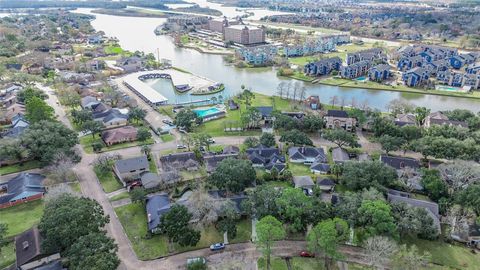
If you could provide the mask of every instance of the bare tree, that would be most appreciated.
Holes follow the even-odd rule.
[[[399,98],[391,101],[389,103],[387,107],[387,108],[391,114],[392,113],[393,115],[410,113],[414,111],[415,107],[413,104],[405,100]]]
[[[48,191],[45,195],[44,198],[48,203],[48,201],[52,201],[59,197],[59,196],[63,194],[80,195],[73,191],[73,190],[68,184],[62,183],[51,187],[49,187]]]
[[[470,185],[480,183],[480,165],[472,161],[456,160],[451,163],[446,163],[439,166],[438,169],[444,182],[448,185],[450,193],[463,189]]]
[[[355,97],[352,97],[351,102],[351,104],[352,108],[356,108],[357,106],[357,101]]]
[[[73,163],[70,158],[63,153],[59,153],[55,155],[53,163],[45,169],[48,175],[49,175],[48,180],[48,184],[52,185],[62,183],[71,182],[76,180],[76,177],[72,169],[73,167]]]
[[[288,99],[290,98],[290,93],[292,89],[292,82],[289,82],[287,86],[286,84],[285,94],[285,98]]]
[[[337,104],[338,100],[338,96],[335,95],[330,98],[330,103],[332,106],[332,107],[336,106],[334,105]]]
[[[279,83],[277,87],[277,93],[281,99],[282,98],[283,98],[284,93],[287,86],[287,83],[284,81],[283,81]]]
[[[361,105],[361,109],[364,111],[367,111],[369,107],[369,103],[368,100],[364,100]]]
[[[305,86],[302,86],[300,89],[299,96],[298,94],[299,98],[299,101],[304,101],[306,98],[306,91],[307,91]]]
[[[197,227],[203,228],[216,222],[217,221],[226,201],[227,200],[222,200],[216,199],[210,196],[204,189],[198,189],[192,192],[185,204],[189,210],[193,215],[192,220],[194,220]]]
[[[421,177],[414,168],[408,167],[408,166],[401,169],[401,173],[399,176],[399,181],[401,181],[408,190],[410,193],[414,190],[416,185],[421,181]]]
[[[345,105],[346,105],[346,99],[343,95],[340,99],[340,104],[341,110],[343,110]]]
[[[398,249],[397,244],[392,240],[386,237],[382,236],[375,236],[368,238],[365,242],[366,259],[368,260],[369,265],[376,269],[385,269],[385,267],[389,262]]]
[[[451,234],[453,234],[460,237],[464,236],[468,236],[469,232],[469,228],[470,222],[476,215],[471,210],[464,208],[459,205],[454,205],[447,210],[445,221],[451,228]]]

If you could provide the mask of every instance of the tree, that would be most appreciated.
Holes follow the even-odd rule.
[[[404,203],[393,203],[392,206],[392,211],[395,218],[398,230],[401,236],[411,236],[417,238],[429,239],[430,240],[435,239],[439,233],[439,229],[435,223],[433,219],[429,214],[426,209],[422,208],[414,207],[408,205]]]
[[[141,142],[145,142],[151,138],[152,138],[152,135],[149,129],[145,127],[142,127],[137,130],[137,140]]]
[[[142,145],[141,148],[141,153],[146,155],[148,158],[148,160],[151,160],[151,156],[150,156],[152,152],[152,147],[149,145]]]
[[[146,188],[140,187],[135,187],[137,188],[133,188],[129,193],[131,200],[134,203],[141,202],[139,203],[144,203],[146,198],[147,193],[145,189]]]
[[[4,244],[5,244],[4,241],[6,235],[8,230],[8,225],[3,223],[0,223],[0,253],[1,255],[1,250]]]
[[[363,161],[361,162],[348,162],[343,165],[343,172],[341,180],[341,183],[345,185],[352,190],[360,190],[366,188],[372,187],[381,188],[390,186],[394,183],[398,176],[396,171],[391,166],[386,165],[379,161]]]
[[[69,269],[76,270],[87,269],[110,270],[115,270],[120,265],[120,261],[116,254],[118,247],[113,240],[105,235],[105,232],[95,232],[97,233],[92,233],[79,237],[68,250],[67,254],[69,266]]]
[[[358,147],[359,145],[357,141],[358,139],[354,134],[343,129],[333,129],[325,132],[323,135],[324,138],[334,143],[339,147],[342,148],[347,145],[347,146],[354,147]]]
[[[480,183],[480,165],[476,164],[475,162],[471,161],[456,160],[455,162],[441,164],[438,169],[443,180],[447,185],[449,189],[450,193],[463,189],[470,185]]]
[[[393,137],[389,135],[382,135],[382,136],[378,138],[378,142],[382,145],[382,147],[385,151],[387,155],[392,151],[396,151],[400,149],[401,147],[405,142],[403,138],[397,137]]]
[[[193,135],[194,144],[198,147],[206,147],[207,151],[211,149],[209,148],[212,142],[212,137],[208,134],[202,133],[198,133]]]
[[[308,233],[307,238],[307,242],[309,250],[317,254],[322,253],[324,254],[325,264],[326,269],[329,269],[331,264],[331,260],[341,259],[343,256],[338,250],[338,245],[344,242],[348,239],[349,235],[349,228],[347,222],[339,218],[335,218],[333,219],[328,219],[319,223]]]
[[[276,201],[277,206],[279,209],[279,215],[284,222],[286,222],[292,231],[297,232],[305,230],[309,220],[310,216],[310,211],[312,208],[312,199],[306,195],[301,189],[295,188],[285,188],[282,193],[282,194]]]
[[[48,180],[47,178],[49,184],[54,184],[70,182],[76,180],[76,176],[72,169],[74,165],[70,157],[61,152],[56,154],[50,166],[47,167],[46,170],[48,173]]]
[[[16,95],[19,102],[24,103],[28,100],[33,97],[37,97],[43,100],[47,99],[48,97],[48,95],[46,94],[41,90],[37,88],[33,87],[27,87],[22,90],[18,91]]]
[[[470,185],[463,190],[455,194],[455,200],[457,204],[461,205],[466,208],[469,208],[475,212],[477,216],[480,216],[480,184],[473,184],[475,185]]]
[[[190,151],[191,146],[193,146],[195,142],[195,140],[191,135],[187,134],[183,134],[181,137],[181,142],[186,146],[187,146],[188,151]]]
[[[343,173],[343,168],[342,164],[335,163],[331,166],[330,170],[333,175],[335,175],[336,179],[338,180],[340,175]]]
[[[236,159],[228,158],[221,161],[218,166],[215,170],[208,178],[208,182],[213,185],[220,189],[226,189],[227,191],[236,193],[244,190],[244,189],[252,184],[256,177],[256,173],[249,160]]]
[[[257,238],[256,245],[261,248],[263,253],[266,258],[267,265],[267,269],[269,270],[271,265],[270,259],[271,253],[271,247],[274,241],[285,239],[286,233],[282,225],[282,223],[272,216],[266,216],[260,219],[256,225]]]
[[[262,134],[259,141],[261,142],[259,143],[267,147],[271,147],[275,146],[275,142],[276,143],[274,134],[270,133],[262,133]]]
[[[146,111],[138,107],[134,107],[129,111],[128,116],[129,120],[132,120],[136,122],[137,124],[146,117]]]
[[[423,125],[424,123],[425,118],[430,114],[430,109],[428,109],[424,107],[416,107],[414,111],[415,117],[418,125]]]
[[[247,137],[244,141],[245,146],[248,148],[252,148],[256,147],[260,143],[258,138],[254,137]]]
[[[382,236],[373,236],[366,240],[364,245],[365,249],[366,257],[370,266],[374,267],[376,269],[385,269],[385,266],[389,263],[391,258],[395,255],[398,249],[397,245],[394,241],[389,238]]]
[[[391,114],[395,116],[399,114],[404,114],[413,112],[415,107],[414,105],[407,101],[402,99],[395,99],[390,102],[389,103],[387,107]]]
[[[243,210],[251,216],[260,219],[264,217],[269,215],[274,216],[278,216],[278,212],[279,210],[276,201],[281,195],[281,191],[269,185],[260,185],[255,189],[251,190],[248,194],[247,199],[243,201],[241,206]]]
[[[63,252],[72,246],[82,236],[88,235],[90,233],[99,233],[109,221],[109,217],[104,215],[103,207],[92,199],[81,197],[75,197],[70,194],[63,194],[54,200],[47,202],[45,208],[44,213],[40,221],[39,230],[44,239],[42,243],[42,249],[47,253]]]
[[[241,113],[240,119],[243,125],[244,126],[248,128],[253,128],[258,127],[258,124],[262,117],[261,113],[259,112],[257,108],[253,107],[248,107],[245,111]]]
[[[422,170],[422,175],[421,184],[427,193],[428,197],[433,200],[437,202],[442,198],[447,197],[448,197],[448,190],[447,186],[442,180],[440,176],[440,174],[438,170],[428,170],[424,169],[426,170]]]
[[[15,161],[19,161],[19,165],[23,165],[23,161],[29,156],[29,154],[27,150],[22,144],[20,140],[16,139],[3,139],[1,140],[0,141],[0,159],[7,160]]]
[[[26,104],[25,108],[26,112],[25,115],[26,119],[30,121],[30,123],[35,123],[39,122],[43,120],[47,120],[50,121],[54,119],[54,109],[47,104],[44,100],[38,97],[34,96],[27,100],[26,99]]]
[[[84,123],[93,119],[92,111],[88,109],[84,109],[80,110],[73,110],[71,113],[71,114],[73,118],[73,122],[79,125],[81,125]]]
[[[178,127],[183,128],[188,132],[192,131],[193,125],[196,124],[200,124],[202,120],[197,115],[197,114],[190,109],[186,109],[181,111],[176,115],[174,122]]]
[[[333,106],[331,107],[335,107],[335,105],[338,101],[338,96],[332,96],[330,99],[330,104]]]
[[[72,154],[71,148],[78,143],[77,133],[69,129],[59,122],[42,121],[33,124],[22,134],[21,139],[22,143],[29,152],[31,157],[46,163],[52,161],[55,155],[60,152],[68,154]]]
[[[168,212],[161,216],[160,221],[159,228],[162,233],[166,234],[169,240],[169,243],[176,242],[182,247],[187,246],[195,246],[200,239],[200,232],[192,229],[188,227],[189,223],[191,219],[192,215],[185,206],[174,204]]]
[[[358,215],[359,225],[363,226],[363,228],[367,237],[369,236],[382,235],[389,236],[394,238],[398,238],[397,234],[397,230],[391,210],[391,207],[387,203],[378,200],[374,201],[364,200],[358,210]]]
[[[373,125],[372,129],[375,136],[375,137],[379,137],[383,135],[388,135],[396,137],[399,133],[400,135],[399,127],[394,124],[390,119],[380,116],[376,116],[373,121]]]
[[[220,232],[226,232],[228,236],[228,238],[232,239],[236,237],[237,233],[237,221],[239,218],[239,214],[238,214],[234,204],[233,201],[229,200],[228,203],[223,205],[221,209],[221,215],[220,220],[217,225],[217,229],[218,227]]]
[[[82,131],[86,133],[88,133],[89,132],[92,136],[92,138],[95,138],[95,135],[102,131],[103,127],[103,125],[101,122],[93,120],[88,120],[82,124]]]
[[[198,189],[192,192],[192,193],[184,204],[189,210],[192,215],[192,219],[195,220],[195,225],[200,228],[204,228],[217,222],[220,216],[228,203],[228,200],[218,200],[209,195],[204,189]]]
[[[311,133],[316,132],[320,132],[320,131],[323,127],[324,123],[322,118],[318,116],[312,115],[306,115],[303,120],[303,129],[305,132],[309,132]]]
[[[280,140],[280,142],[284,142],[291,143],[295,145],[307,145],[311,146],[314,144],[311,140],[308,136],[308,135],[296,129],[293,130],[287,131],[286,131],[282,133]]]
[[[425,251],[421,255],[418,249],[414,244],[409,249],[406,245],[402,245],[397,253],[396,253],[394,261],[394,269],[403,270],[416,270],[421,269],[425,267],[430,263],[431,259],[431,254]]]

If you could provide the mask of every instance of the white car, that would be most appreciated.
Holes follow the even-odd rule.
[[[177,144],[177,149],[183,149],[188,148],[184,145],[180,145],[182,144],[178,145]]]

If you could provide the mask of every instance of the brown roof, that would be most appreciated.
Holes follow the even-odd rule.
[[[41,237],[37,227],[35,227],[15,237],[15,246],[16,254],[17,268],[29,262],[42,254],[40,250],[41,248]]]
[[[123,126],[125,127],[121,127],[107,130],[103,132],[101,136],[103,140],[107,143],[112,143],[119,142],[123,141],[127,139],[135,140],[137,136],[137,130],[135,127],[129,126]]]

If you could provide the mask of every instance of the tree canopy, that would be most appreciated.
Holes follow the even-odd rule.
[[[380,235],[388,236],[397,239],[398,237],[396,224],[395,224],[390,205],[382,201],[378,200],[373,201],[365,200],[358,209],[359,221],[359,225],[363,226],[364,232],[367,237],[371,236]]]
[[[342,148],[345,146],[354,147],[358,147],[359,145],[357,141],[358,139],[354,134],[343,129],[337,128],[336,129],[332,129],[325,132],[323,135],[324,138],[334,143],[339,147]]]
[[[53,120],[55,115],[54,113],[54,109],[47,104],[44,100],[38,97],[34,96],[33,96],[26,100],[25,111],[26,109],[25,118],[31,122],[31,123],[35,123],[39,122],[43,120],[49,120],[49,121]]]
[[[354,190],[360,190],[366,188],[372,187],[381,188],[391,186],[397,179],[397,172],[390,166],[386,165],[379,161],[365,161],[361,162],[348,162],[344,164],[343,168],[343,172],[341,180],[342,184],[346,185],[349,189]]]
[[[69,265],[69,269],[76,270],[90,269],[107,270],[115,270],[119,266],[120,262],[116,254],[118,248],[112,239],[106,236],[105,233],[92,233],[79,237],[68,250]]]
[[[200,124],[202,121],[202,119],[198,117],[196,113],[190,109],[184,109],[186,110],[181,110],[176,116],[174,122],[178,127],[183,128],[188,132],[192,131],[194,124]]]
[[[260,219],[256,225],[257,239],[256,244],[261,248],[263,253],[267,258],[267,269],[270,269],[270,263],[271,247],[274,241],[282,240],[287,235],[282,225],[282,223],[272,216],[266,216]]]
[[[256,173],[250,161],[241,159],[228,158],[221,161],[215,170],[208,178],[208,182],[213,185],[220,189],[225,189],[230,192],[234,192],[234,193],[242,191],[253,183],[256,178]]]
[[[295,145],[313,145],[313,143],[307,134],[296,129],[292,130],[291,130],[283,132],[281,136],[280,141],[283,142],[291,143]]]
[[[171,207],[169,211],[163,215],[160,220],[159,228],[162,233],[166,234],[170,242],[174,242],[178,243],[181,247],[188,246],[195,246],[200,239],[200,232],[193,229],[189,227],[189,223],[191,219],[192,215],[185,206],[176,204]]]

